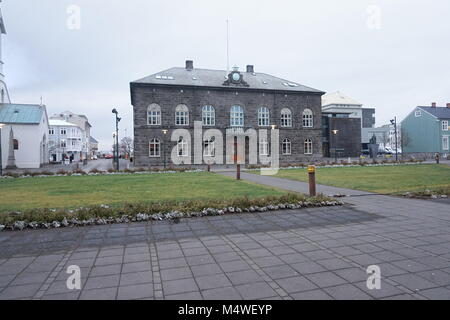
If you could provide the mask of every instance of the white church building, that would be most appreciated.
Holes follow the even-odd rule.
[[[2,38],[6,33],[6,29],[0,8],[0,104],[0,139],[1,159],[0,163],[3,168],[11,169],[20,168],[18,169],[38,168],[49,162],[48,149],[48,142],[49,128],[47,112],[45,105],[12,104],[10,98],[3,71],[2,48]]]

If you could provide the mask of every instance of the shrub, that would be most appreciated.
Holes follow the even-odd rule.
[[[56,173],[59,175],[67,175],[68,173],[66,170],[62,169],[58,170]]]

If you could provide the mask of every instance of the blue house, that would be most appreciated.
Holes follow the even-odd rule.
[[[449,141],[450,133],[449,129],[450,115],[450,103],[445,107],[440,107],[433,103],[431,107],[419,106],[414,109],[401,123],[402,147],[403,153],[410,156],[432,158],[436,153],[440,153],[442,157],[446,157],[450,154],[449,145]]]

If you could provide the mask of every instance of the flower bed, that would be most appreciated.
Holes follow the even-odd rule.
[[[72,210],[42,209],[31,210],[24,212],[14,212],[0,215],[0,231],[7,230],[42,229],[96,225],[101,225],[147,221],[177,220],[184,218],[258,212],[265,212],[277,210],[296,209],[312,207],[333,206],[342,205],[342,202],[322,195],[315,197],[310,197],[300,194],[289,194],[281,196],[251,199],[245,198],[238,198],[233,200],[213,201],[206,201],[196,200],[177,202],[143,203],[139,204],[127,204],[119,208],[104,205]]]

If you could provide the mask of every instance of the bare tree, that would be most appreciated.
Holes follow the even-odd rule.
[[[124,155],[127,154],[130,156],[132,155],[133,151],[133,139],[130,137],[126,137],[122,138],[119,145],[119,149],[120,153]]]
[[[389,133],[387,131],[383,131],[380,136],[380,142],[382,143],[384,148],[386,148],[387,145],[390,141]]]

